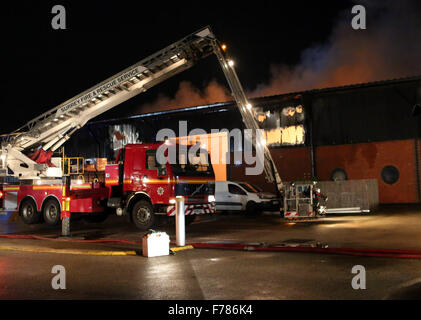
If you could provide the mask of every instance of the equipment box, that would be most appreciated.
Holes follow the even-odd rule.
[[[152,257],[169,255],[169,246],[170,240],[168,235],[164,232],[153,232],[155,233],[150,233],[146,235],[142,238],[142,255],[146,257]]]

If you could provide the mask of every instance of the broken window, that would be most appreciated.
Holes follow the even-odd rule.
[[[109,126],[109,134],[111,142],[111,147],[114,151],[116,153],[119,149],[123,148],[127,144],[132,144],[141,143],[140,136],[139,138],[139,133],[136,127],[130,124],[122,124],[118,125],[113,125]]]
[[[256,117],[258,122],[265,131],[266,142],[268,146],[297,145],[304,144],[305,140],[305,128],[304,124],[305,118],[305,113],[302,105],[298,105],[294,106],[281,107],[268,111],[257,111]]]

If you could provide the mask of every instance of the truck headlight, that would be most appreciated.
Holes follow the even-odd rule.
[[[215,202],[215,196],[213,195],[209,195],[208,198],[208,202]]]

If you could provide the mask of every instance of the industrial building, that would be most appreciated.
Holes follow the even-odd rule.
[[[288,181],[311,179],[322,180],[336,180],[377,179],[378,183],[380,203],[416,203],[421,201],[420,134],[420,118],[412,115],[413,106],[421,102],[421,76],[306,91],[251,99],[258,120],[266,134],[266,140],[282,179]],[[189,130],[200,128],[210,133],[212,129],[225,129],[244,128],[239,111],[233,101],[201,106],[136,115],[130,117],[91,122],[77,132],[66,144],[66,154],[91,158],[114,158],[116,149],[126,142],[147,142],[154,141],[157,131],[162,128],[169,128],[178,133],[179,121],[187,121]],[[244,177],[245,164],[232,162],[224,168],[227,180],[248,180],[257,184],[270,191],[274,186],[265,183],[264,175]],[[231,153],[241,152],[241,146],[237,151],[231,143],[230,148]]]

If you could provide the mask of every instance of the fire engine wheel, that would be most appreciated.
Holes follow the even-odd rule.
[[[156,215],[154,214],[152,205],[148,202],[142,200],[137,202],[134,206],[132,210],[132,220],[136,227],[141,230],[147,230],[154,226],[156,222]]]
[[[44,222],[49,225],[55,225],[59,224],[61,212],[59,203],[55,200],[53,199],[49,199],[44,206],[43,213]]]
[[[28,199],[23,201],[20,206],[19,213],[23,222],[26,224],[34,224],[40,222],[41,219],[41,215],[37,210],[35,203],[31,200]]]

